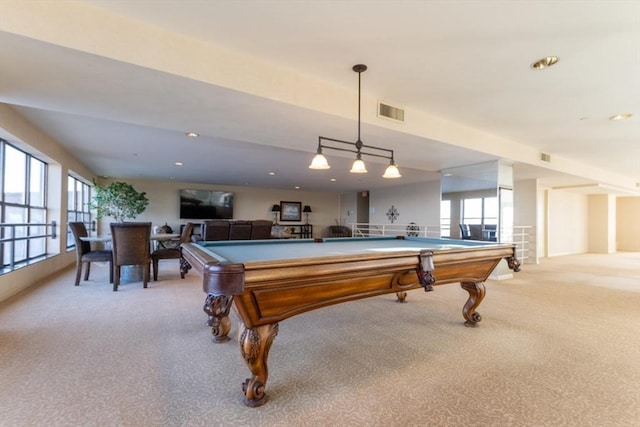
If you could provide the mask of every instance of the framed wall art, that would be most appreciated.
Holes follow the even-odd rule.
[[[281,201],[280,204],[280,221],[301,221],[302,207],[301,202]]]

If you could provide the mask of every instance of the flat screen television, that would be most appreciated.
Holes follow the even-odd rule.
[[[179,191],[180,199],[180,219],[233,219],[234,193],[230,192],[205,190],[200,190],[184,189]]]

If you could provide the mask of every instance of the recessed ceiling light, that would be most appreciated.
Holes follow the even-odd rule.
[[[300,186],[294,186],[294,189],[298,190],[299,188],[300,190]]]
[[[271,176],[275,176],[277,174],[274,172],[269,172],[268,174]]]
[[[186,136],[195,138],[200,136],[199,135],[199,134],[195,132],[191,131],[187,132],[186,131]]]
[[[175,162],[175,165],[178,166],[183,166],[183,163],[181,162]]]
[[[331,178],[330,181],[332,182],[336,182],[336,179],[335,178]]]
[[[544,58],[543,58],[531,64],[531,68],[535,69],[536,70],[544,69],[552,66],[558,62],[559,58],[555,56],[549,56]]]
[[[622,113],[624,114],[619,114],[609,117],[609,120],[615,120],[615,121],[619,120],[623,120],[628,119],[632,117],[632,114],[630,113]]]

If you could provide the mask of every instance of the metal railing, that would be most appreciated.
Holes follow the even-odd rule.
[[[352,235],[355,237],[391,236],[409,236],[420,237],[439,238],[441,235],[441,229],[439,225],[420,225],[415,223],[403,224],[380,224],[358,223],[352,223],[348,225],[352,230]]]
[[[357,237],[392,236],[409,236],[435,238],[441,238],[441,227],[438,225],[421,225],[413,223],[405,224],[380,224],[358,223],[351,223],[347,225],[352,229],[352,236]],[[513,226],[511,230],[500,230],[500,240],[504,243],[514,243],[516,246],[516,257],[523,263],[537,263],[535,247],[535,227],[531,226]]]
[[[35,254],[29,253],[29,242],[39,239],[44,239],[48,238],[55,239],[58,237],[58,226],[55,220],[50,223],[0,223],[0,256],[2,268],[0,274],[15,269],[17,264],[28,263],[34,260],[46,256],[46,242],[42,251]],[[16,252],[17,254],[16,245],[20,251],[24,253],[24,256],[17,259]],[[22,246],[20,242],[25,242]]]
[[[513,226],[513,233],[511,239],[507,241],[516,244],[516,257],[523,263],[530,263],[537,264],[537,258],[535,242],[535,226]]]

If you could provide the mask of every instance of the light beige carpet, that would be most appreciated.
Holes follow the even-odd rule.
[[[117,293],[112,292],[105,267],[94,268],[91,281],[73,287],[73,269],[0,305],[0,426],[635,426],[640,425],[640,253],[621,253],[612,255],[585,255],[551,258],[538,265],[527,265],[511,280],[487,282],[487,295],[479,310],[484,317],[478,329],[464,328],[461,310],[467,294],[457,285],[440,286],[433,292],[411,291],[407,304],[396,304],[392,294],[317,310],[282,322],[270,354],[269,402],[261,408],[248,408],[242,404],[241,384],[249,375],[235,341],[213,345],[202,308],[204,297],[199,276],[192,272],[186,280],[179,280],[177,260],[161,261],[160,280],[143,289],[141,283],[123,284]]]

